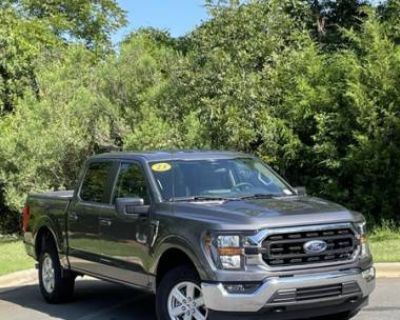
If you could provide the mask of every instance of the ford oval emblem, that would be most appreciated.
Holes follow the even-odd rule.
[[[305,243],[303,247],[304,247],[305,252],[308,254],[316,254],[324,252],[327,248],[327,244],[325,241],[321,240],[313,240]]]

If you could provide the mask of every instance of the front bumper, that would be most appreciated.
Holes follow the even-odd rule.
[[[363,272],[359,269],[355,268],[341,271],[285,277],[280,277],[268,278],[253,292],[248,294],[238,293],[229,293],[226,289],[223,283],[202,283],[202,291],[207,308],[213,311],[247,313],[258,312],[264,309],[269,309],[281,312],[288,308],[303,307],[308,305],[313,308],[320,303],[324,305],[343,303],[356,299],[361,300],[366,300],[375,287],[374,269],[369,269],[370,272]],[[296,296],[290,303],[284,300],[275,299],[278,296],[289,292],[293,293],[300,289],[315,288],[320,288],[338,284],[344,287],[348,284],[356,284],[357,290],[344,291],[337,295],[333,295],[328,297],[296,300]],[[371,270],[373,275],[371,278]]]

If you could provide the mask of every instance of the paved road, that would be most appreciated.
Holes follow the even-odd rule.
[[[153,297],[125,287],[95,280],[82,280],[77,282],[75,301],[71,303],[62,305],[48,305],[42,301],[36,284],[21,286],[11,291],[0,293],[0,319],[15,320],[52,320],[56,319],[71,320],[122,320],[126,319],[135,320],[154,320],[154,301]],[[379,279],[377,288],[372,297],[369,306],[357,316],[354,320],[400,320],[400,279]]]

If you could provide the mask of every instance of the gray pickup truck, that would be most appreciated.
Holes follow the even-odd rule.
[[[43,193],[29,195],[22,214],[24,237],[27,252],[38,261],[40,291],[49,303],[58,303],[71,299],[76,276],[86,275],[135,287],[155,294],[157,318],[161,320],[244,319],[307,319],[317,317],[339,320],[349,319],[365,306],[375,285],[375,271],[367,242],[364,219],[362,215],[331,202],[306,195],[293,188],[265,164],[256,158],[245,154],[229,152],[188,151],[178,152],[114,153],[94,156],[86,162],[75,190]]]

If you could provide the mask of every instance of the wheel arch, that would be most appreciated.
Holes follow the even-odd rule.
[[[35,244],[35,254],[37,259],[38,259],[43,249],[46,242],[47,241],[52,241],[54,244],[58,252],[60,252],[60,250],[56,234],[55,233],[48,225],[41,225],[43,226],[39,227],[36,233],[34,242]]]
[[[185,240],[178,238],[170,239],[168,243],[164,243],[158,251],[157,257],[151,271],[155,275],[156,279],[155,288],[157,288],[162,278],[167,272],[173,268],[183,265],[187,265],[193,268],[198,274],[200,279],[206,279],[207,277],[206,271],[197,255],[196,254]]]

